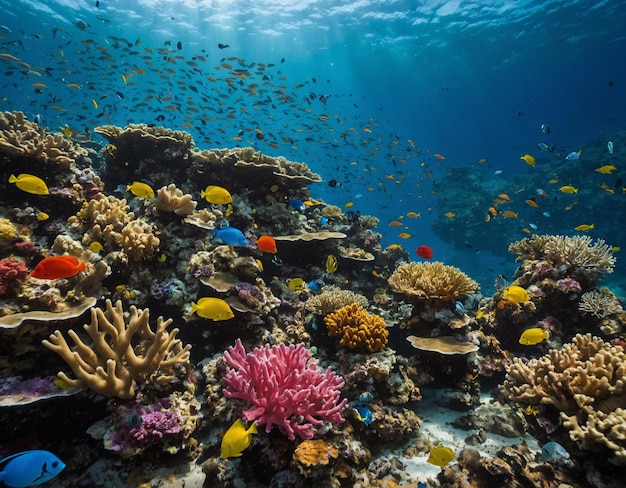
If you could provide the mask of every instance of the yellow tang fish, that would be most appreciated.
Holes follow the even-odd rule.
[[[523,345],[535,345],[540,343],[545,340],[549,339],[549,335],[547,331],[541,328],[536,327],[534,328],[526,329],[521,335],[519,339],[519,343]]]
[[[46,213],[41,211],[39,213],[38,211],[37,217],[36,215],[38,221],[43,221],[48,220],[50,216]]]
[[[205,198],[209,203],[216,204],[228,204],[232,202],[232,197],[228,190],[224,188],[219,186],[210,185],[205,188],[201,193],[201,198]]]
[[[434,448],[430,451],[429,456],[427,462],[436,466],[444,467],[448,465],[455,457],[454,451],[450,447],[439,446]]]
[[[148,185],[142,182],[134,181],[132,184],[127,186],[126,191],[130,191],[136,196],[142,198],[154,198],[155,194],[153,189]]]
[[[595,171],[604,174],[609,174],[618,169],[613,165],[604,165],[600,167],[595,169]]]
[[[40,195],[45,195],[49,194],[48,188],[45,182],[40,178],[36,176],[29,174],[21,174],[16,177],[12,174],[11,174],[8,180],[9,183],[15,183],[18,188],[23,191],[28,193]]]
[[[329,255],[326,260],[325,271],[328,273],[332,273],[336,272],[338,268],[338,264],[337,259],[334,255]]]
[[[512,285],[505,288],[502,293],[503,298],[508,301],[516,303],[525,302],[529,301],[530,297],[525,289],[516,285]]]
[[[564,193],[571,194],[579,193],[578,192],[578,188],[569,185],[565,185],[565,186],[560,187],[560,191]]]
[[[92,104],[96,110],[97,108],[98,110],[99,106],[96,100],[92,99],[91,100]]]
[[[304,290],[305,287],[305,283],[303,279],[298,277],[299,278],[294,278],[288,281],[288,288],[293,291],[299,291]]]
[[[535,167],[536,161],[534,157],[532,155],[528,154],[525,154],[519,158],[522,160],[523,160],[532,167]]]
[[[583,224],[576,226],[574,229],[577,231],[587,231],[591,230],[595,228],[595,224]]]
[[[66,123],[64,126],[60,127],[59,128],[66,137],[68,138],[72,137],[72,131]]]
[[[96,241],[94,241],[90,243],[89,248],[90,251],[96,253],[98,253],[103,250],[103,246],[100,242]]]
[[[248,448],[251,442],[251,436],[254,434],[259,434],[255,423],[253,423],[247,430],[241,419],[237,419],[225,433],[222,439],[220,457],[224,459],[232,457],[240,457],[245,449]]]
[[[234,314],[227,302],[222,299],[213,297],[206,297],[199,299],[197,303],[191,303],[192,308],[191,313],[196,313],[200,317],[218,321],[228,320],[234,317]]]

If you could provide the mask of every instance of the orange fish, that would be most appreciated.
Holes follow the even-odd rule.
[[[276,242],[274,238],[268,235],[262,235],[257,239],[256,244],[259,250],[272,254],[276,254],[277,252]]]
[[[85,271],[85,263],[79,261],[76,257],[63,255],[65,256],[54,256],[48,257],[39,262],[32,272],[31,270],[30,276],[40,279],[53,279],[66,278],[74,276],[80,271]]]
[[[443,215],[449,218],[454,218],[456,214],[457,213],[452,212],[448,212]]]
[[[443,160],[447,159],[442,155],[438,153],[434,153],[436,154],[432,155],[438,159]]]
[[[402,238],[403,239],[407,239],[412,237],[412,235],[408,233],[404,232],[399,234],[398,233],[398,237]]]
[[[403,224],[401,222],[397,221],[394,220],[389,223],[389,226],[396,227],[402,226]]]

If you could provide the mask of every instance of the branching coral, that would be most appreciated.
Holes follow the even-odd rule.
[[[462,294],[470,294],[476,292],[479,288],[479,284],[455,267],[446,265],[440,262],[418,262],[408,262],[400,265],[393,273],[389,279],[389,284],[394,292],[416,297],[420,299],[439,299],[446,300],[453,299]]]
[[[618,314],[623,311],[623,307],[612,292],[607,289],[602,289],[599,291],[595,290],[584,293],[581,298],[577,308],[584,314],[588,314],[600,318]]]
[[[72,379],[62,372],[57,375],[69,385],[75,387],[86,386],[99,393],[120,398],[134,398],[138,379],[142,379],[161,385],[171,382],[174,378],[174,366],[188,363],[190,346],[183,347],[180,340],[175,338],[179,329],[174,329],[169,333],[165,330],[172,323],[172,319],[164,320],[162,316],[157,319],[156,332],[152,331],[149,324],[149,309],[139,310],[133,305],[127,318],[120,300],[114,305],[107,299],[105,311],[99,308],[91,308],[92,321],[90,325],[85,325],[84,329],[92,339],[92,344],[85,343],[74,330],[69,330],[68,334],[76,346],[72,349],[62,334],[58,329],[46,340],[42,341],[43,345],[56,352],[69,364],[77,379]]]
[[[353,349],[362,349],[372,352],[378,351],[382,349],[387,345],[388,339],[388,333],[384,319],[379,316],[370,314],[358,304],[354,303],[341,308],[326,316],[324,320],[328,330],[329,336],[341,336],[340,345]]]
[[[274,424],[291,440],[295,440],[296,435],[303,439],[310,439],[314,437],[313,427],[322,425],[326,421],[333,423],[344,422],[341,411],[348,400],[340,400],[340,390],[344,385],[344,380],[329,368],[324,373],[317,368],[317,361],[313,359],[308,349],[301,343],[296,346],[283,344],[258,348],[247,354],[239,338],[235,345],[226,350],[223,357],[229,365],[224,380],[226,384],[223,394],[229,398],[242,398],[253,405],[243,412],[244,419],[266,426],[265,431],[269,433]]]
[[[578,443],[582,449],[597,450],[598,446],[603,446],[613,453],[610,462],[620,465],[626,465],[626,396],[624,375],[626,371],[626,356],[622,347],[614,346],[588,334],[583,336],[579,334],[574,337],[572,343],[566,344],[559,350],[553,349],[545,356],[525,362],[517,357],[507,368],[507,377],[501,389],[510,400],[532,404],[551,404],[560,411],[563,425],[570,430],[570,438]]]
[[[325,316],[334,311],[348,305],[355,303],[361,307],[365,307],[369,304],[366,297],[347,290],[343,290],[335,286],[327,286],[323,292],[308,299],[305,304],[305,308],[309,311],[317,315]]]

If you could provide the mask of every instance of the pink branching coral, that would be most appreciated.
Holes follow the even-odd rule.
[[[280,431],[293,441],[297,435],[302,439],[310,439],[314,437],[313,426],[322,425],[324,421],[335,423],[344,422],[341,411],[348,400],[340,400],[340,388],[344,386],[344,380],[329,368],[324,372],[317,368],[317,362],[303,344],[293,345],[280,344],[273,346],[266,345],[247,354],[239,338],[236,343],[224,353],[225,361],[233,368],[228,368],[224,379],[227,386],[222,392],[226,397],[244,399],[253,405],[242,413],[247,421],[254,421],[259,425],[266,425],[265,431],[269,433],[273,425],[277,425]]]
[[[29,271],[24,262],[12,259],[2,259],[0,262],[0,295],[7,293],[10,289],[18,287],[25,279]]]

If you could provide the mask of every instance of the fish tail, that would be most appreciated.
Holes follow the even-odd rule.
[[[81,261],[77,266],[77,270],[81,271],[85,271],[86,269],[85,262]]]
[[[204,190],[201,190],[200,196],[202,197],[200,198],[205,198],[207,194]]]
[[[250,434],[258,434],[258,432],[256,422],[253,422],[251,426],[247,429],[247,433]]]
[[[17,179],[14,174],[11,174],[8,181],[9,183],[13,183],[17,182]]]
[[[191,312],[192,314],[196,312],[197,312],[198,308],[197,304],[193,302],[191,304]]]

